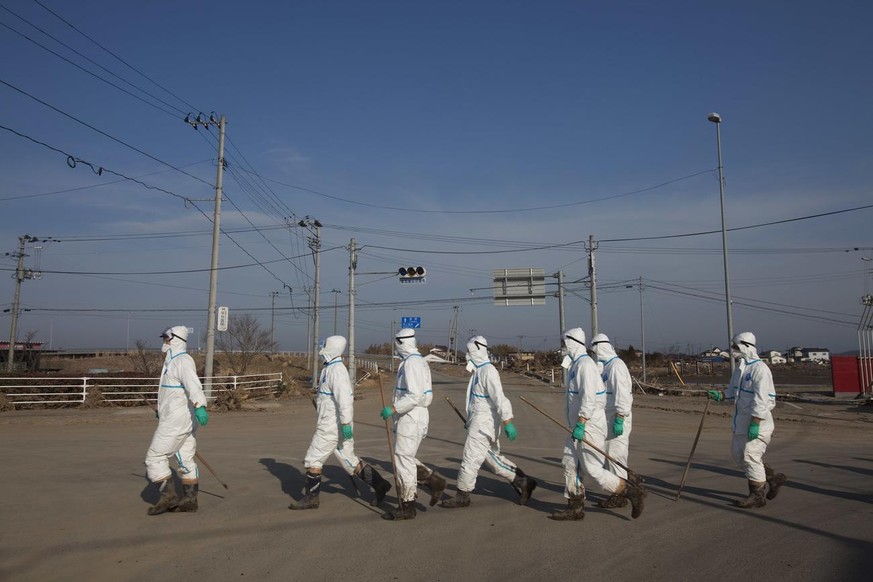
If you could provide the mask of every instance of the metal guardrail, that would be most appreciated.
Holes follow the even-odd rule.
[[[99,389],[102,401],[114,403],[133,402],[141,402],[144,396],[153,399],[157,397],[157,381],[154,377],[144,378],[114,378],[104,377],[44,378],[0,378],[0,392],[13,406],[26,405],[65,405],[85,403],[90,393]],[[219,393],[240,389],[248,391],[261,391],[274,393],[282,382],[282,373],[270,373],[233,376],[229,375],[212,377],[212,397],[213,401]]]

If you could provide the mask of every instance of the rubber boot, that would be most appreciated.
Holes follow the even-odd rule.
[[[380,475],[377,470],[368,464],[364,464],[358,474],[360,478],[374,489],[375,498],[370,502],[371,506],[376,506],[380,505],[391,488],[391,484]]]
[[[410,501],[400,501],[398,507],[393,512],[389,512],[382,515],[382,518],[388,520],[409,520],[414,519],[416,515],[415,502],[414,500]]]
[[[446,481],[435,472],[421,465],[417,465],[417,481],[419,485],[428,487],[431,493],[431,498],[429,502],[429,506],[434,506],[440,499],[446,487]]]
[[[567,508],[561,511],[554,512],[548,516],[551,519],[559,521],[578,520],[584,519],[584,499],[580,496],[571,496],[568,500]]]
[[[183,512],[196,512],[198,509],[198,504],[197,497],[199,489],[199,485],[197,483],[187,484],[183,482],[182,486],[183,490],[183,496],[181,501],[177,506],[176,511]]]
[[[602,500],[598,502],[598,506],[602,508],[621,508],[626,506],[628,502],[628,498],[624,497],[624,496],[613,493],[606,499]]]
[[[305,475],[305,481],[306,493],[299,503],[292,502],[288,508],[294,510],[318,509],[320,504],[319,498],[320,488],[322,478],[321,474],[312,473],[307,471]]]
[[[449,508],[454,508],[467,507],[471,504],[470,496],[470,492],[468,492],[458,489],[454,498],[447,499],[440,502],[440,507]]]
[[[766,505],[765,493],[767,485],[766,481],[760,482],[748,480],[749,496],[745,499],[736,502],[736,506],[742,508],[757,508]]]
[[[769,487],[766,497],[767,500],[773,500],[778,494],[780,489],[787,479],[786,475],[782,473],[775,473],[773,469],[768,465],[765,464],[766,481]]]
[[[160,483],[159,490],[161,494],[158,502],[147,510],[147,515],[157,515],[162,514],[168,511],[175,510],[179,502],[179,500],[176,489],[172,476]]]
[[[647,492],[643,485],[627,481],[626,480],[624,490],[619,494],[626,498],[632,504],[632,511],[631,516],[634,520],[639,517],[643,511],[644,507],[644,499],[647,494]]]
[[[520,468],[516,467],[516,475],[511,484],[519,495],[519,504],[523,506],[527,504],[534,490],[537,486],[536,480],[527,476]]]

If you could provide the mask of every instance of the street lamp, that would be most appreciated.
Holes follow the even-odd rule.
[[[720,132],[720,128],[721,118],[719,114],[713,112],[708,115],[707,119],[711,122],[716,124],[717,132],[717,147],[721,219],[724,272],[726,309],[728,333],[728,351],[730,355],[730,348],[733,337],[733,332],[732,311],[729,278],[727,235],[725,216],[724,182]],[[729,357],[730,362],[731,374],[733,373],[735,365],[733,357]]]

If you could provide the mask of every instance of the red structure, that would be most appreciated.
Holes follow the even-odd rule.
[[[862,393],[859,364],[859,358],[855,356],[831,356],[833,397],[852,398],[856,397]]]

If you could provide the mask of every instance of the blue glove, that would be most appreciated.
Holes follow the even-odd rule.
[[[760,429],[760,424],[752,422],[749,426],[748,431],[748,440],[751,441],[756,439],[759,437]]]
[[[516,440],[517,436],[517,430],[513,423],[509,421],[504,427],[505,432],[509,440],[512,441]]]
[[[584,439],[585,429],[585,423],[577,422],[574,429],[572,433],[572,438],[577,441],[581,441]]]
[[[208,422],[208,414],[204,405],[195,409],[195,416],[200,425],[204,425],[205,426]]]
[[[614,420],[613,427],[613,432],[616,437],[618,437],[622,435],[624,431],[624,417],[616,416]]]
[[[384,420],[386,420],[386,421],[391,418],[394,413],[393,407],[389,406],[385,406],[380,413],[380,417]]]
[[[707,396],[717,402],[723,401],[724,397],[722,392],[718,390],[708,390],[707,392]]]
[[[342,426],[342,430],[343,438],[346,440],[351,440],[353,437],[353,430],[351,424],[345,424],[343,425]]]

